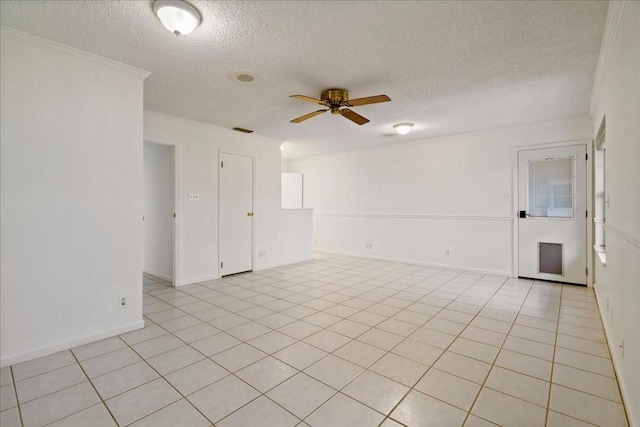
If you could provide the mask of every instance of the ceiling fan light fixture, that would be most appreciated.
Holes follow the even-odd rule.
[[[177,36],[191,33],[201,22],[201,17],[198,11],[193,7],[187,3],[181,0],[156,0],[153,5],[153,9],[163,25],[166,28]]]
[[[409,133],[414,125],[413,123],[400,123],[393,126],[393,127],[396,131],[399,134],[404,135]]]

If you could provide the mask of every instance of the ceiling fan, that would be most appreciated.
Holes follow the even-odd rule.
[[[291,120],[291,123],[299,123],[306,120],[328,111],[335,115],[341,115],[346,118],[359,125],[369,123],[368,119],[356,113],[347,107],[354,107],[364,105],[390,101],[389,97],[383,94],[369,97],[354,99],[349,99],[347,91],[342,89],[330,89],[322,92],[320,99],[316,99],[302,95],[291,95],[290,97],[296,99],[321,105],[329,108],[318,110]]]

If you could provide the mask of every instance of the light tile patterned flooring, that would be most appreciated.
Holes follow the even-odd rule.
[[[144,277],[144,309],[146,328],[1,370],[1,425],[110,426],[284,426],[493,426],[627,426],[627,422],[592,290],[585,288],[405,264],[319,254],[314,261],[182,287],[178,291],[150,275]]]

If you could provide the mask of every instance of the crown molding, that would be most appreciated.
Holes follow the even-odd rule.
[[[25,45],[36,47],[53,53],[67,55],[86,60],[128,75],[135,78],[142,80],[146,79],[151,73],[147,71],[134,67],[109,59],[78,49],[40,37],[9,27],[2,25],[0,28],[0,36],[3,40],[10,39]]]
[[[600,101],[605,79],[610,62],[624,9],[626,5],[627,1],[614,0],[610,1],[607,16],[600,52],[594,78],[594,82],[591,94],[589,113],[591,117],[595,117],[596,110]]]

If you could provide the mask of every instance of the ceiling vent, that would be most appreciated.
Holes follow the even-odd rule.
[[[257,80],[258,75],[254,73],[246,71],[235,71],[229,75],[230,80],[238,84],[250,84]]]
[[[253,131],[248,129],[237,127],[232,128],[232,129],[239,132],[245,133],[249,134],[254,132]]]

